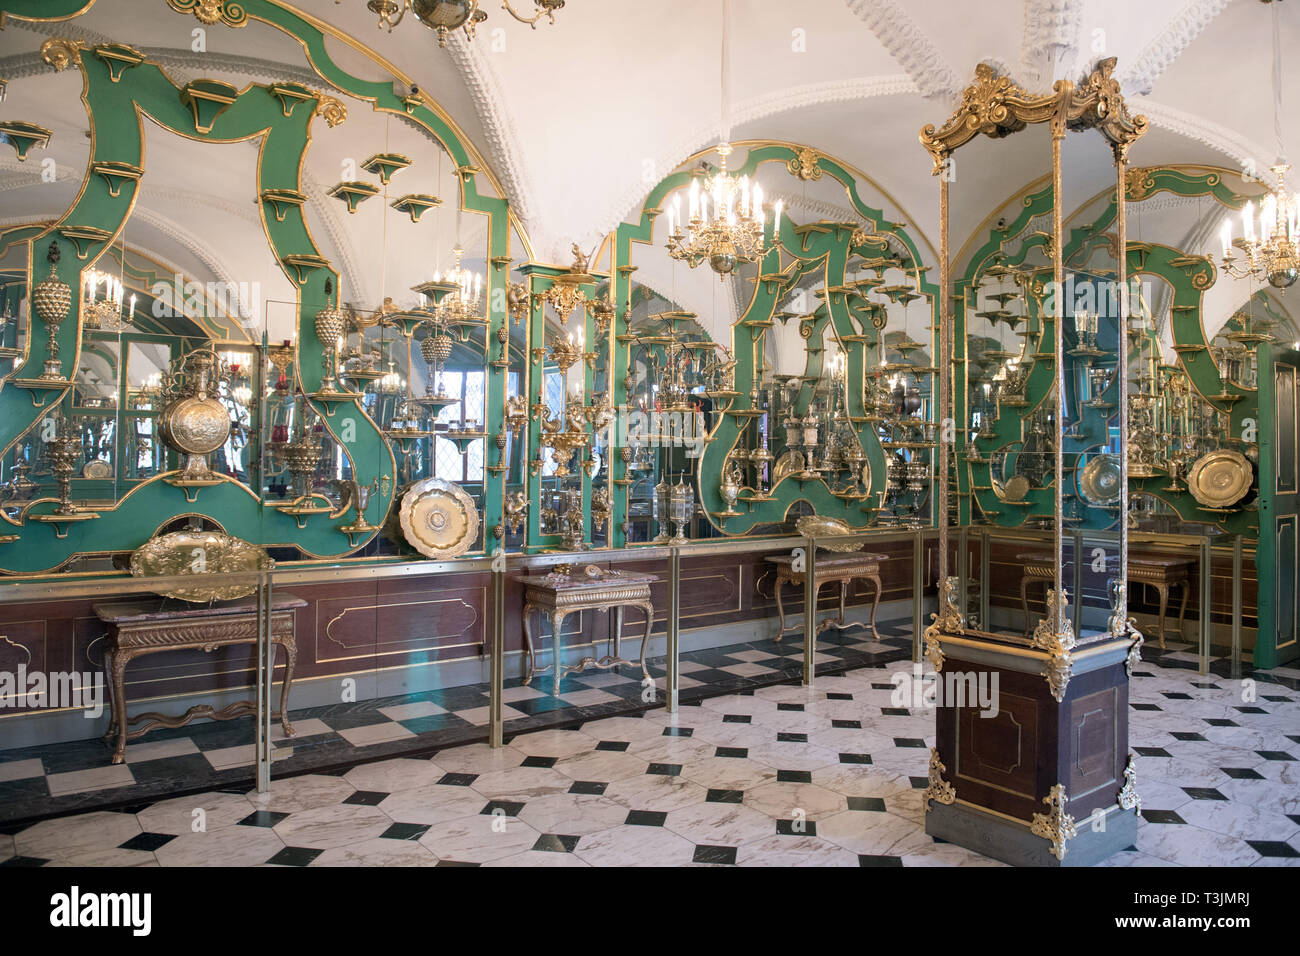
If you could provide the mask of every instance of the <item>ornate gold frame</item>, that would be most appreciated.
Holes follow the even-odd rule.
[[[1069,132],[1096,130],[1111,147],[1116,171],[1117,205],[1117,250],[1127,249],[1125,212],[1128,150],[1149,128],[1145,117],[1131,115],[1115,75],[1116,59],[1101,59],[1080,84],[1058,79],[1050,93],[1031,94],[988,64],[978,64],[974,82],[965,90],[958,108],[939,128],[930,123],[920,130],[919,140],[933,159],[932,173],[940,179],[940,355],[940,419],[949,421],[953,416],[954,320],[950,254],[950,161],[955,151],[979,135],[1002,139],[1033,124],[1050,123],[1052,147],[1053,227],[1053,278],[1058,290],[1064,283],[1061,144]],[[1107,632],[1083,642],[1076,638],[1067,619],[1068,599],[1063,587],[1063,460],[1062,441],[1065,376],[1063,321],[1055,321],[1054,373],[1057,409],[1056,420],[1053,543],[1055,570],[1047,618],[1039,623],[1032,643],[1007,636],[967,628],[955,598],[960,583],[949,576],[949,482],[941,480],[938,487],[938,575],[942,609],[926,632],[926,649],[932,660],[942,661],[941,636],[947,635],[1029,645],[1045,655],[1043,672],[1057,701],[1063,699],[1069,679],[1074,649],[1096,640],[1130,639],[1125,588],[1116,589],[1118,605]],[[1127,380],[1119,374],[1119,428],[1122,436],[1127,431]],[[1127,534],[1123,521],[1119,522],[1119,582],[1127,576]],[[1125,254],[1117,254],[1116,282],[1122,302],[1126,302],[1127,263]],[[938,474],[946,476],[951,468],[952,442],[940,442]],[[1127,485],[1122,481],[1120,514],[1127,512]]]

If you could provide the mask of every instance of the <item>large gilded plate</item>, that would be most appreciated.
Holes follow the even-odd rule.
[[[805,537],[840,536],[854,534],[855,530],[846,521],[836,518],[814,515],[805,515],[796,520],[796,530]],[[861,550],[865,546],[865,542],[819,543],[819,547],[835,552],[847,553]]]
[[[228,584],[216,577],[220,574],[272,569],[275,563],[264,550],[248,542],[219,532],[180,531],[153,537],[131,555],[130,571],[136,577],[153,577],[191,575],[198,579],[194,586],[156,592],[165,596],[196,603],[236,599],[254,593],[256,584]]]
[[[1227,508],[1239,502],[1250,490],[1253,480],[1253,470],[1248,460],[1241,453],[1231,450],[1222,449],[1207,453],[1197,460],[1188,476],[1188,488],[1193,497],[1202,505],[1213,508]]]
[[[1079,492],[1088,503],[1098,506],[1111,505],[1120,501],[1121,483],[1124,479],[1123,470],[1118,456],[1113,454],[1103,454],[1094,458],[1083,468],[1078,477]]]
[[[412,484],[403,497],[400,512],[400,523],[405,540],[420,553],[431,558],[450,558],[465,553],[478,538],[479,519],[476,507],[471,497],[456,484],[440,478],[428,478]]]

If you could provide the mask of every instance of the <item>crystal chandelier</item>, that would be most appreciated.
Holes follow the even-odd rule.
[[[423,24],[437,33],[439,47],[445,47],[450,32],[462,28],[468,40],[474,39],[478,24],[486,20],[488,15],[481,7],[481,0],[368,0],[366,7],[378,17],[378,26],[391,32],[401,21],[408,10]],[[518,12],[508,0],[503,0],[502,8],[518,21],[534,28],[544,16],[554,25],[556,11],[564,7],[566,0],[535,0],[532,16],[526,16]]]
[[[128,307],[124,310],[124,288],[121,279],[95,269],[85,272],[81,311],[84,328],[112,331],[117,331],[130,324],[135,309],[136,297],[134,293],[130,296]]]
[[[454,265],[444,274],[435,274],[432,287],[446,290],[436,304],[437,319],[445,326],[458,326],[468,323],[482,323],[480,312],[482,301],[483,275],[465,268],[462,264],[463,250],[459,244],[452,250]]]
[[[765,216],[762,187],[756,182],[751,186],[748,176],[734,177],[727,172],[727,158],[733,150],[729,140],[729,69],[727,35],[727,0],[723,0],[721,74],[721,115],[722,141],[717,148],[720,159],[719,169],[701,186],[699,177],[692,178],[689,194],[688,219],[683,222],[679,195],[675,195],[667,211],[668,249],[670,256],[694,268],[706,261],[723,280],[740,264],[755,262],[771,248],[765,240]],[[773,223],[774,238],[779,228],[782,204],[777,201]]]
[[[1286,162],[1282,132],[1281,73],[1281,46],[1279,22],[1279,0],[1262,0],[1272,6],[1274,118],[1279,160],[1271,168],[1277,181],[1259,203],[1257,223],[1255,202],[1248,202],[1241,213],[1242,235],[1234,240],[1231,220],[1225,218],[1221,232],[1223,270],[1233,278],[1262,277],[1274,288],[1285,289],[1294,284],[1300,271],[1298,242],[1300,238],[1300,194],[1289,194],[1285,187],[1285,177],[1291,166]],[[1240,261],[1231,253],[1234,247],[1244,254]]]
[[[733,177],[728,173],[726,163],[732,147],[724,142],[716,148],[721,158],[719,169],[701,189],[699,178],[693,178],[689,192],[689,219],[683,223],[680,206],[680,196],[674,196],[673,204],[668,210],[668,249],[671,257],[686,262],[692,269],[705,261],[724,279],[738,264],[754,262],[769,250],[765,240],[765,217],[762,188],[757,182],[751,185],[747,176]],[[779,223],[783,203],[777,200],[774,223]]]

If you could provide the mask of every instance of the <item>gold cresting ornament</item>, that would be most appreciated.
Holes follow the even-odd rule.
[[[823,172],[819,165],[821,156],[813,149],[805,147],[799,149],[796,154],[787,164],[787,168],[791,175],[805,181],[815,181],[821,178]]]
[[[1129,147],[1146,132],[1149,123],[1144,116],[1131,116],[1114,73],[1116,58],[1099,60],[1089,75],[1078,86],[1061,80],[1051,93],[1036,95],[1027,92],[1008,77],[999,75],[993,66],[983,63],[977,65],[975,82],[964,90],[959,107],[940,129],[929,123],[920,132],[920,141],[933,157],[933,174],[938,175],[944,172],[948,157],[958,148],[979,134],[1000,139],[1029,125],[1052,121],[1054,135],[1064,135],[1066,129],[1075,130],[1098,129],[1110,143],[1118,160],[1126,159]]]
[[[1066,845],[1068,840],[1077,836],[1077,829],[1074,819],[1066,810],[1068,799],[1063,786],[1058,783],[1051,788],[1048,796],[1041,801],[1049,806],[1048,814],[1035,813],[1032,818],[1030,829],[1033,834],[1051,841],[1050,853],[1059,861],[1063,861],[1068,851]]]
[[[1049,589],[1046,600],[1047,612],[1037,625],[1032,636],[1031,647],[1045,651],[1049,658],[1042,673],[1047,680],[1053,697],[1058,703],[1062,702],[1072,675],[1073,663],[1073,651],[1076,641],[1068,614],[1068,594],[1063,588],[1059,593],[1054,589]]]
[[[1153,175],[1154,169],[1147,167],[1131,167],[1126,171],[1125,182],[1126,201],[1142,201],[1148,197],[1155,187]]]
[[[943,582],[940,593],[940,613],[930,615],[933,623],[924,630],[925,656],[937,672],[941,671],[945,659],[939,638],[941,634],[960,635],[965,628],[964,616],[961,612],[958,599],[959,579],[954,576],[948,576]]]
[[[348,114],[346,106],[337,98],[322,94],[316,113],[324,119],[330,128],[335,128],[346,121]]]
[[[945,765],[941,762],[937,749],[932,747],[930,755],[928,774],[928,785],[923,794],[923,801],[927,814],[931,808],[930,804],[932,800],[944,805],[951,805],[956,800],[955,791],[951,784],[945,781],[942,776],[946,769]]]
[[[211,26],[222,24],[236,28],[247,26],[248,16],[243,6],[235,0],[167,0],[168,5],[178,13],[192,13],[201,23]]]
[[[1117,804],[1121,810],[1136,810],[1140,812],[1142,804],[1140,796],[1137,791],[1136,782],[1135,755],[1130,753],[1123,775],[1125,782],[1117,796]]]
[[[79,54],[82,46],[77,42],[71,39],[55,37],[45,41],[40,48],[40,54],[44,62],[57,72],[61,72],[74,62],[80,63]]]

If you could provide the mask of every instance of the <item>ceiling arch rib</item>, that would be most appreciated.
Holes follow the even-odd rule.
[[[1142,50],[1137,59],[1124,66],[1118,73],[1122,88],[1131,94],[1145,94],[1151,91],[1157,79],[1208,25],[1231,4],[1234,0],[1191,0]]]
[[[505,196],[519,215],[532,228],[537,225],[531,221],[536,212],[534,189],[524,157],[525,153],[498,75],[476,44],[456,33],[446,46],[459,70],[472,99],[494,160]]]
[[[1182,136],[1220,152],[1230,159],[1233,165],[1243,169],[1252,167],[1263,172],[1271,162],[1269,149],[1235,131],[1197,115],[1142,97],[1135,97],[1129,103],[1133,112],[1146,115],[1151,125]]]
[[[1034,81],[1034,89],[1049,89],[1055,80],[1069,77],[1079,50],[1079,39],[1083,18],[1084,0],[1025,0],[1023,7],[1024,32],[1021,50],[1021,72],[1026,79]]]
[[[957,75],[929,36],[905,10],[902,5],[894,0],[846,0],[847,8],[861,19],[912,79],[923,96],[938,99],[954,99],[959,95],[962,85]]]

